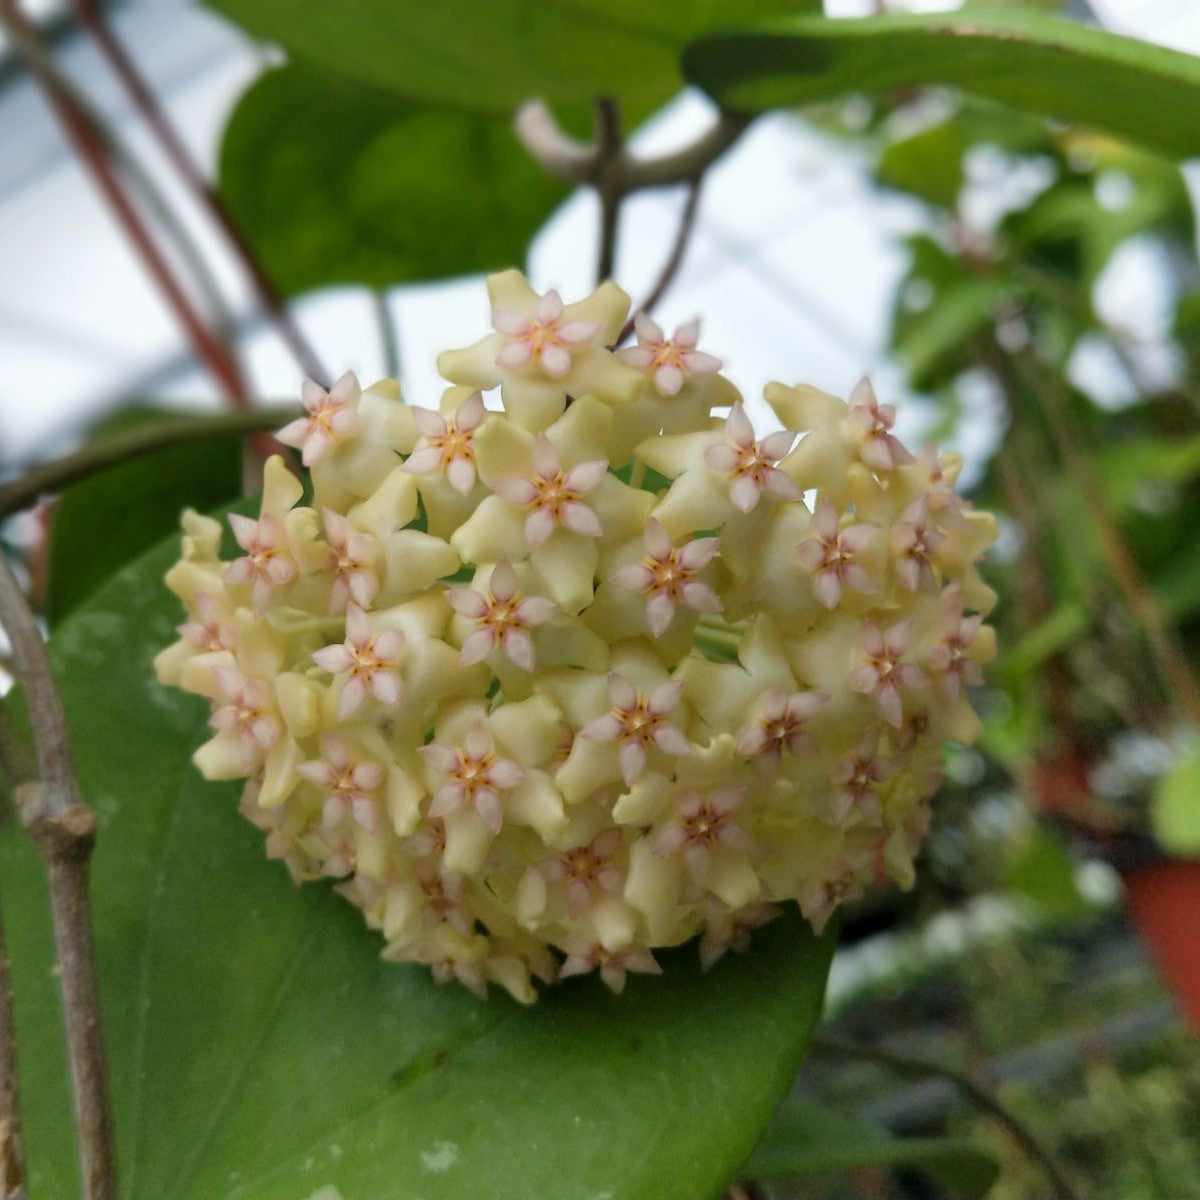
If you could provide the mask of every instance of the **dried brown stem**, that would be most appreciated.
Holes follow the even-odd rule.
[[[29,507],[42,497],[53,494],[72,484],[107,469],[171,446],[229,436],[275,430],[303,413],[299,407],[272,406],[197,417],[166,418],[154,425],[134,429],[36,467],[0,488],[0,519]]]
[[[208,329],[175,276],[142,219],[112,161],[106,135],[94,117],[56,71],[15,0],[0,0],[0,24],[27,66],[39,82],[66,133],[183,328],[197,356],[205,363],[232,404],[243,408],[248,402],[248,392],[239,366],[227,347]]]
[[[865,1059],[879,1063],[905,1075],[916,1076],[939,1076],[953,1083],[973,1106],[990,1116],[1000,1124],[1030,1159],[1038,1163],[1050,1181],[1055,1200],[1078,1200],[1077,1193],[1054,1159],[1022,1121],[990,1092],[965,1073],[937,1062],[888,1050],[878,1046],[827,1033],[817,1033],[810,1043],[813,1049]]]
[[[290,312],[249,242],[238,227],[224,202],[202,174],[134,62],[115,35],[106,18],[104,9],[93,0],[75,0],[75,9],[82,24],[91,34],[116,75],[120,78],[137,109],[158,140],[163,151],[196,199],[220,228],[235,251],[270,320],[304,372],[324,387],[329,387],[328,373]]]
[[[634,318],[638,312],[650,315],[673,281],[681,266],[694,228],[702,182],[702,174],[690,181],[689,190],[681,216],[675,239],[668,257],[657,280],[646,297],[630,317],[618,335],[614,347],[620,346],[632,335],[635,325]]]
[[[7,562],[0,555],[0,623],[9,638],[33,729],[38,779],[17,789],[18,810],[46,866],[72,1078],[84,1200],[117,1200],[115,1151],[101,1030],[99,994],[88,890],[88,869],[95,836],[95,816],[82,799],[73,768],[65,712],[36,621]]]

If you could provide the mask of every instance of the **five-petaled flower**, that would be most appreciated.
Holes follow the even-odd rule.
[[[928,682],[925,674],[915,663],[903,661],[909,645],[913,624],[910,618],[893,624],[884,632],[870,620],[863,623],[861,638],[863,661],[854,670],[850,679],[851,689],[864,694],[873,694],[886,721],[898,730],[903,722],[903,693],[923,686]]]
[[[404,634],[395,628],[372,634],[368,615],[352,601],[346,608],[346,639],[344,643],[331,645],[313,653],[312,658],[320,667],[336,677],[345,676],[338,699],[338,719],[344,721],[358,712],[370,693],[381,704],[389,706],[397,704],[401,697],[401,680],[396,666],[405,644]]]
[[[297,576],[297,567],[284,544],[282,523],[273,515],[268,513],[261,516],[257,521],[240,514],[233,513],[228,516],[236,541],[246,554],[230,563],[223,574],[226,582],[237,584],[250,584],[253,609],[256,616],[262,616],[269,606],[273,589],[291,582]]]
[[[460,657],[460,665],[472,665],[483,660],[499,646],[514,664],[526,671],[534,672],[536,664],[531,629],[548,621],[557,607],[551,599],[539,596],[523,597],[518,590],[516,574],[508,561],[501,561],[494,567],[485,592],[471,587],[449,588],[445,593],[446,601],[462,616],[474,622],[475,628],[463,641]]]
[[[415,406],[412,410],[414,424],[422,436],[415,449],[403,465],[403,471],[417,476],[441,472],[457,492],[464,495],[470,492],[476,481],[476,461],[474,449],[474,434],[486,416],[482,394],[476,391],[464,401],[449,418],[431,410]]]
[[[891,432],[896,416],[895,406],[890,404],[879,405],[874,390],[868,379],[864,378],[856,386],[850,397],[850,408],[846,419],[852,438],[858,445],[862,461],[872,469],[884,471],[913,462],[913,456]]]
[[[309,415],[298,419],[283,427],[275,436],[283,444],[302,449],[302,463],[309,468],[323,459],[337,443],[351,437],[360,429],[360,419],[357,408],[361,390],[356,376],[351,370],[340,377],[328,391],[310,379],[304,380],[301,391],[302,402]]]
[[[325,507],[321,512],[328,542],[328,568],[332,577],[330,593],[330,612],[335,613],[343,611],[351,599],[363,608],[368,607],[378,591],[379,583],[374,564],[378,556],[378,543],[372,535],[359,530],[345,517]]]
[[[321,815],[321,824],[329,830],[341,824],[348,816],[367,833],[375,833],[380,825],[375,793],[385,778],[385,768],[378,762],[357,757],[347,739],[334,735],[326,735],[321,739],[322,759],[301,762],[296,769],[304,778],[327,792]]]
[[[744,785],[720,788],[705,794],[692,790],[684,792],[673,817],[655,832],[651,842],[654,854],[665,855],[681,851],[690,874],[695,882],[703,883],[708,875],[714,846],[720,845],[744,854],[752,852],[757,847],[754,840],[731,816],[746,797],[748,790]]]
[[[812,746],[812,738],[805,728],[806,722],[828,702],[829,696],[815,692],[797,692],[790,695],[779,688],[772,688],[765,692],[758,701],[758,715],[739,732],[736,748],[739,754],[757,759],[761,758],[772,764],[776,763],[785,750],[795,756]]]
[[[641,563],[629,564],[613,573],[610,580],[618,587],[642,593],[646,598],[647,623],[653,636],[659,637],[668,629],[674,617],[676,606],[681,604],[699,613],[720,611],[723,604],[712,587],[696,576],[714,559],[720,539],[712,537],[694,539],[678,550],[674,547],[669,534],[656,519],[650,518],[646,524],[644,535],[645,552]]]
[[[224,702],[215,705],[210,720],[211,727],[220,733],[232,733],[238,737],[242,758],[248,774],[261,763],[263,754],[275,745],[281,732],[280,722],[273,710],[271,687],[266,681],[244,676],[237,670],[226,666],[215,666],[213,670]]]
[[[815,535],[799,543],[796,550],[797,561],[813,575],[813,589],[819,601],[828,609],[835,609],[841,600],[843,586],[867,596],[880,590],[867,568],[858,560],[878,536],[878,528],[865,523],[858,523],[843,528],[831,500],[824,496],[817,504],[810,527]]]
[[[632,785],[645,769],[649,747],[654,746],[668,754],[679,756],[691,755],[692,747],[684,732],[667,719],[678,706],[684,685],[678,681],[667,681],[646,692],[639,692],[625,677],[613,672],[608,675],[607,686],[612,705],[610,711],[589,721],[580,731],[580,736],[595,742],[616,742],[622,776],[627,785]]]
[[[623,884],[623,873],[611,860],[623,841],[619,828],[609,828],[596,836],[590,843],[560,853],[540,864],[540,872],[548,881],[565,883],[567,910],[574,919],[583,916],[596,890],[615,895],[620,894]]]
[[[533,317],[493,308],[493,327],[510,340],[495,357],[497,365],[511,370],[533,361],[551,378],[562,378],[570,372],[572,351],[590,343],[599,331],[600,323],[593,321],[563,322],[564,306],[558,291],[550,290],[537,301]]]
[[[445,780],[434,794],[428,812],[429,817],[444,817],[465,806],[474,808],[493,833],[499,834],[503,824],[504,812],[500,793],[516,787],[525,779],[525,773],[515,762],[498,756],[491,736],[483,722],[478,722],[467,728],[460,747],[434,742],[421,748],[420,753],[431,768]]]
[[[544,544],[558,526],[588,537],[599,538],[604,533],[596,513],[581,499],[599,485],[608,472],[608,460],[589,460],[564,472],[555,445],[543,434],[539,434],[532,445],[532,473],[526,476],[508,476],[498,479],[493,486],[495,492],[509,502],[528,509],[523,532],[531,550]]]
[[[617,357],[628,365],[648,373],[658,394],[666,399],[678,394],[689,376],[710,376],[721,368],[720,360],[696,349],[699,333],[699,319],[693,320],[677,328],[672,339],[667,339],[662,328],[644,313],[638,312],[634,323],[638,345],[617,350]]]
[[[786,456],[795,440],[796,433],[784,430],[757,441],[741,402],[733,405],[725,425],[725,440],[711,445],[705,450],[704,459],[710,468],[726,476],[729,482],[731,504],[741,512],[748,512],[755,508],[764,490],[782,499],[800,499],[803,494],[798,485],[775,464]]]

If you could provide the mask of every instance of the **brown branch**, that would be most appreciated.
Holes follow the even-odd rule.
[[[38,780],[20,786],[16,794],[21,817],[46,866],[72,1079],[84,1200],[117,1200],[115,1151],[101,1030],[99,994],[88,890],[88,869],[95,836],[95,816],[82,799],[73,769],[65,712],[36,621],[7,562],[0,555],[0,623],[10,640],[34,735]]]
[[[324,387],[329,387],[328,373],[287,307],[256,254],[219,195],[204,177],[134,62],[115,35],[105,16],[104,9],[93,0],[75,0],[75,8],[81,22],[92,35],[116,75],[121,79],[135,106],[157,138],[162,149],[196,199],[222,231],[238,257],[276,331],[305,373]]]
[[[623,195],[648,187],[668,186],[692,181],[737,141],[753,118],[722,114],[708,131],[693,143],[676,152],[652,158],[637,157],[624,147],[609,168]],[[514,129],[531,156],[552,176],[574,184],[593,183],[604,151],[598,140],[586,144],[572,138],[562,130],[547,105],[542,100],[531,100],[522,105],[515,116]]]
[[[275,430],[304,412],[298,407],[273,406],[198,417],[168,418],[151,426],[133,429],[36,467],[0,488],[0,519],[29,507],[41,497],[59,492],[69,485],[120,464],[175,445],[236,435]]]
[[[25,1166],[19,1110],[15,1028],[2,914],[0,914],[0,1199],[15,1200],[24,1196]]]
[[[596,157],[593,184],[597,192],[601,208],[600,239],[597,269],[597,285],[612,277],[615,263],[620,207],[627,190],[623,185],[619,175],[618,164],[623,148],[619,111],[614,100],[605,97],[596,103]]]
[[[985,1088],[965,1073],[934,1061],[890,1051],[878,1046],[827,1033],[817,1033],[809,1045],[819,1051],[856,1057],[880,1063],[902,1074],[913,1076],[939,1076],[955,1084],[971,1104],[997,1121],[1028,1156],[1040,1166],[1050,1181],[1056,1200],[1078,1200],[1077,1193],[1054,1159],[1022,1121]]]
[[[248,401],[248,392],[237,362],[227,348],[208,329],[180,285],[139,214],[113,164],[105,132],[53,66],[15,0],[0,0],[0,27],[12,41],[18,53],[42,87],[63,128],[183,328],[196,354],[208,367],[233,405],[244,408]]]
[[[681,266],[694,228],[703,177],[702,173],[690,181],[689,190],[681,216],[675,239],[668,257],[657,280],[644,300],[635,310],[621,330],[612,348],[621,346],[634,332],[636,314],[640,312],[650,315],[673,281]]]

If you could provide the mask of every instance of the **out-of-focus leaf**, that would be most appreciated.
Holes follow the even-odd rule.
[[[937,292],[929,306],[906,321],[893,340],[893,348],[905,362],[911,384],[917,388],[929,387],[944,378],[946,373],[971,363],[972,339],[991,328],[1004,292],[995,281],[988,279],[968,279]]]
[[[1103,480],[1106,498],[1117,512],[1134,506],[1140,489],[1150,483],[1181,484],[1200,475],[1200,434],[1178,438],[1144,438],[1128,439],[1116,444],[1095,450],[1095,467],[1097,475]]]
[[[232,500],[241,490],[242,443],[240,438],[224,438],[171,447],[96,475],[64,490],[55,507],[50,536],[45,609],[47,620],[53,627],[111,575],[178,527],[180,513],[184,507],[213,508]],[[96,426],[91,438],[96,441],[169,415],[146,405],[121,410]]]
[[[292,55],[392,94],[439,107],[507,116],[524,100],[537,95],[551,102],[590,102],[605,95],[618,98],[625,113],[652,111],[683,86],[677,57],[689,39],[705,30],[773,14],[820,11],[819,0],[692,0],[685,4],[656,4],[633,0],[494,0],[328,0],[209,0],[210,5],[258,36],[283,45]]]
[[[1066,648],[1090,629],[1091,621],[1083,604],[1076,601],[1065,601],[1057,606],[1049,616],[1027,632],[1005,652],[996,668],[997,674],[1006,679],[1014,679],[1036,668],[1050,656]]]
[[[291,65],[264,75],[242,98],[227,127],[221,153],[219,189],[277,285],[288,294],[337,283],[359,283],[377,286],[477,272],[523,263],[528,242],[567,191],[529,159],[506,122],[478,114],[424,110],[314,68]]]
[[[885,147],[877,169],[877,177],[884,185],[905,191],[946,208],[953,208],[964,180],[963,157],[968,145],[962,124],[956,119],[933,125]]]
[[[1152,827],[1157,838],[1165,849],[1175,854],[1192,856],[1200,852],[1200,745],[1194,744],[1178,757],[1168,772],[1160,779],[1154,792],[1151,810]]]
[[[985,1196],[999,1174],[998,1163],[969,1140],[958,1138],[897,1138],[856,1118],[810,1102],[788,1100],[779,1111],[741,1174],[746,1181],[765,1183],[844,1174],[862,1166],[920,1168],[948,1193],[963,1200]]]
[[[693,945],[665,955],[663,978],[634,978],[619,998],[590,978],[550,990],[529,1010],[495,994],[484,1004],[459,987],[438,987],[425,968],[381,962],[381,941],[328,886],[294,887],[280,864],[267,861],[261,833],[237,814],[239,785],[203,782],[188,759],[206,733],[207,704],[155,685],[150,659],[172,636],[180,611],[160,579],[178,551],[169,543],[124,569],[59,626],[51,642],[83,792],[100,817],[91,888],[123,1195],[130,1200],[454,1200],[485,1196],[492,1200],[689,1200],[718,1194],[755,1145],[793,1074],[818,1016],[836,933],[817,939],[794,911],[762,929],[752,954],[730,956],[703,975]],[[0,829],[0,863],[19,1041],[30,1196],[61,1200],[80,1195],[44,870],[25,833],[10,822]]]
[[[1088,912],[1090,907],[1076,884],[1074,863],[1063,840],[1043,826],[1033,826],[1008,852],[1004,872],[1005,880],[1010,889],[1037,908],[1044,916],[1057,920],[1069,920]]]
[[[972,5],[969,10],[926,14],[893,14],[857,20],[828,21],[809,17],[781,18],[701,36],[684,51],[684,73],[726,107],[743,111],[807,104],[849,91],[876,91],[942,83],[1023,109],[1095,127],[1176,158],[1200,154],[1200,130],[1193,116],[1200,103],[1200,61],[1191,56],[1030,11],[995,5]]]

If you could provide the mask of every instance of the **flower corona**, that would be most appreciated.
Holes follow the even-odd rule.
[[[212,736],[194,756],[208,779],[246,779],[242,808],[298,882],[329,876],[383,936],[386,959],[420,963],[483,994],[493,982],[529,1003],[541,981],[595,971],[617,992],[630,972],[659,973],[655,951],[697,937],[706,969],[792,900],[819,933],[838,904],[887,879],[909,887],[941,773],[943,741],[970,742],[979,731],[967,690],[995,649],[983,617],[995,599],[975,570],[996,524],[952,491],[959,462],[927,448],[914,458],[891,432],[895,414],[863,380],[846,402],[807,386],[768,385],[765,398],[783,429],[759,438],[716,357],[700,350],[697,321],[667,337],[641,315],[636,346],[613,351],[629,299],[610,282],[576,305],[535,293],[517,272],[489,279],[493,331],[471,347],[443,353],[438,367],[449,384],[436,407],[408,407],[391,380],[363,389],[348,373],[330,391],[305,383],[305,416],[282,431],[311,473],[312,501],[281,457],[268,461],[259,513],[229,517],[236,551],[223,561],[221,523],[187,512],[182,557],[166,578],[187,609],[178,640],[155,660],[159,678],[209,700]]]

